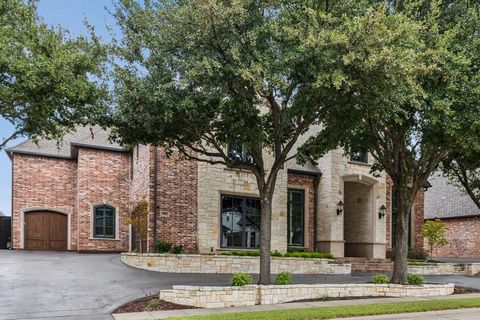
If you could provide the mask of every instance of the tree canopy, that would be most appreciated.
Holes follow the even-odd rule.
[[[392,1],[383,15],[359,20],[356,27],[360,30],[375,29],[376,36],[370,37],[368,32],[359,32],[358,36],[363,42],[374,41],[368,50],[358,49],[358,41],[352,41],[356,46],[352,50],[363,54],[352,56],[358,61],[345,66],[344,74],[356,79],[360,74],[363,80],[350,87],[352,102],[343,109],[332,109],[332,120],[343,116],[345,120],[342,130],[341,145],[346,149],[352,148],[370,151],[375,161],[373,171],[384,170],[393,179],[394,191],[398,193],[399,209],[395,248],[395,266],[393,282],[406,283],[407,233],[408,216],[417,192],[422,189],[428,178],[444,159],[456,151],[479,148],[479,95],[480,91],[479,72],[479,5],[470,1]],[[329,139],[313,137],[310,142],[311,151]],[[323,135],[339,135],[339,124],[335,123],[335,127],[325,129]],[[390,28],[388,22],[402,24]],[[327,126],[334,122],[326,121]]]
[[[478,5],[469,1],[314,1],[196,0],[184,1],[164,0],[139,2],[131,0],[121,0],[117,8],[116,17],[124,35],[117,48],[118,55],[125,63],[115,68],[117,108],[112,117],[113,135],[123,144],[151,143],[180,153],[187,158],[251,171],[256,176],[262,206],[261,245],[261,283],[269,283],[271,202],[278,173],[286,161],[295,158],[298,162],[315,161],[327,151],[342,146],[347,152],[352,149],[370,151],[375,160],[374,171],[385,170],[393,180],[399,196],[400,211],[397,235],[394,282],[406,282],[407,228],[408,215],[417,191],[422,188],[428,177],[454,146],[465,146],[478,142],[474,133],[478,119],[478,14]],[[248,152],[248,157],[232,158],[225,146],[229,144],[242,145]]]
[[[10,140],[20,136],[27,136],[33,139],[40,137],[59,138],[67,131],[71,130],[78,124],[85,124],[93,122],[97,115],[105,114],[103,108],[107,93],[106,87],[100,84],[99,79],[103,72],[107,56],[106,49],[94,35],[93,29],[90,37],[71,38],[66,30],[49,28],[38,16],[34,1],[12,0],[3,0],[0,5],[0,116],[14,125],[14,131],[11,136],[0,142],[0,149]]]

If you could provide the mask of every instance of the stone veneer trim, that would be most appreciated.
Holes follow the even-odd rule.
[[[121,261],[126,264],[138,268],[152,271],[172,273],[210,273],[229,274],[237,272],[259,273],[259,257],[240,256],[185,254],[181,255],[161,254],[150,254],[122,253]],[[272,257],[271,268],[273,274],[285,271],[295,274],[351,274],[351,265],[338,263],[330,259],[311,259],[284,257]]]
[[[317,299],[327,297],[417,297],[444,296],[453,294],[454,288],[454,284],[428,284],[420,286],[391,284],[314,284],[308,285],[304,284],[290,285],[251,285],[240,287],[221,287],[175,286],[170,290],[161,290],[159,294],[159,299],[174,303],[203,308],[214,308],[231,307],[255,305],[266,305],[283,303],[308,299]]]

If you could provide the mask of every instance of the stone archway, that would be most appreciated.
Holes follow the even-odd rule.
[[[343,187],[344,205],[344,230],[345,252],[345,257],[363,257],[370,258],[374,257],[375,221],[375,204],[374,185],[378,182],[374,178],[359,175],[350,175],[343,177],[344,189]]]

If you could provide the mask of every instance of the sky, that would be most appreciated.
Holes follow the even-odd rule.
[[[106,9],[112,10],[113,6],[113,0],[40,0],[38,3],[38,12],[45,22],[52,26],[56,26],[60,25],[69,30],[73,36],[84,34],[87,32],[83,22],[85,18],[88,20],[89,24],[93,25],[97,34],[106,42],[110,41],[111,37],[107,27],[109,26],[116,30],[114,18],[110,15]],[[11,170],[11,161],[2,149],[0,152],[0,211],[8,215],[11,215]],[[8,122],[0,117],[0,139],[7,137],[13,133],[13,126]],[[15,145],[26,139],[23,138],[10,142],[7,147]]]

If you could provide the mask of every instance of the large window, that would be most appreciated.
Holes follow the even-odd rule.
[[[115,209],[109,206],[103,205],[95,207],[94,212],[94,238],[115,238]]]
[[[367,152],[362,150],[352,149],[350,153],[350,161],[358,162],[363,163],[368,163],[368,154]]]
[[[288,246],[304,246],[305,205],[305,195],[304,190],[292,189],[288,189],[288,208],[287,212],[288,228]]]
[[[227,150],[228,156],[230,159],[238,162],[244,162],[253,163],[253,156],[251,150],[241,143],[237,142],[235,143],[228,144]]]
[[[222,237],[221,242],[221,246],[225,248],[259,248],[260,242],[260,201],[257,199],[234,196],[222,195],[221,200],[221,222],[222,220],[221,231]]]

